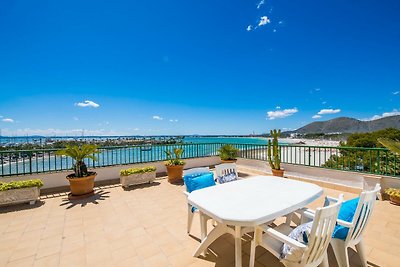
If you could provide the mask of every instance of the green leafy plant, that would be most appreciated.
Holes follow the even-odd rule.
[[[174,147],[173,152],[169,150],[165,151],[167,158],[168,159],[164,162],[166,166],[171,166],[184,165],[185,163],[181,158],[184,151],[182,148],[175,148]]]
[[[94,155],[100,153],[100,152],[97,145],[89,144],[84,144],[80,146],[75,145],[73,146],[68,145],[65,149],[60,150],[56,152],[57,155],[61,155],[68,156],[74,159],[75,160],[74,169],[75,178],[78,178],[88,176],[88,172],[87,167],[84,161],[85,157],[93,160],[94,161],[98,160],[97,159]]]
[[[43,184],[42,180],[38,179],[36,179],[34,180],[15,181],[13,181],[6,183],[0,183],[0,191],[4,191],[8,190],[24,188],[37,187],[39,188],[43,186]]]
[[[390,188],[389,188],[384,191],[385,193],[386,194],[392,197],[394,197],[400,199],[400,189]]]
[[[400,141],[396,140],[392,140],[387,138],[379,138],[378,141],[392,152],[396,154],[400,155]]]
[[[227,145],[224,145],[218,150],[221,160],[233,160],[237,159],[239,153],[239,149],[230,144],[225,144]]]
[[[268,148],[267,152],[269,164],[272,169],[276,170],[280,170],[281,159],[280,158],[280,151],[279,147],[278,138],[280,137],[281,131],[282,130],[278,130],[278,131],[275,129],[270,131],[270,133],[273,138],[272,143],[271,140],[268,140]]]
[[[123,176],[128,176],[134,174],[140,174],[145,173],[152,172],[156,171],[156,167],[152,166],[146,166],[148,167],[136,168],[132,168],[121,170],[120,171],[120,175]]]

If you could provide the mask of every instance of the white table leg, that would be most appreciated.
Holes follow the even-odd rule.
[[[235,266],[238,267],[242,267],[242,252],[241,235],[242,237],[241,231],[241,227],[239,226],[235,226],[235,262]]]
[[[204,252],[208,247],[212,243],[218,238],[224,234],[226,233],[230,233],[233,234],[230,228],[225,225],[221,224],[219,224],[214,228],[213,228],[209,234],[204,238],[199,246],[196,250],[194,254],[195,257],[197,257]]]
[[[207,219],[205,215],[201,212],[199,212],[200,218],[201,234],[201,241],[203,241],[207,235]]]
[[[201,212],[200,213],[200,218],[201,234],[201,241],[202,243],[205,239],[207,235],[207,220],[206,215]],[[200,254],[203,256],[205,256],[205,250],[202,250],[204,251]]]

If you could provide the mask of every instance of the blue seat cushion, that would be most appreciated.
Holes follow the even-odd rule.
[[[193,191],[204,188],[216,185],[215,181],[214,180],[214,176],[212,172],[207,173],[199,174],[184,176],[184,182],[186,186],[187,192],[191,193]]]
[[[338,215],[338,219],[351,223],[353,221],[354,215],[358,205],[359,199],[360,198],[356,198],[343,202]],[[338,239],[345,240],[348,234],[349,228],[340,225],[336,225],[332,237]]]

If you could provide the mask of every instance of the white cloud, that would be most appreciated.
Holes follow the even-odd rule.
[[[2,118],[4,117],[0,115],[0,118]]]
[[[282,20],[277,23],[279,24],[283,24],[283,21]]]
[[[276,106],[276,109],[281,109],[281,107],[280,106]]]
[[[275,29],[273,29],[274,34],[276,32],[278,31]]]
[[[394,111],[389,112],[385,112],[381,115],[375,115],[370,118],[365,119],[361,119],[361,120],[366,121],[370,121],[380,119],[386,117],[394,116],[399,115],[400,115],[400,111],[396,109],[392,110]]]
[[[315,88],[315,91],[320,91],[322,89],[318,88]]]
[[[334,114],[341,112],[341,110],[339,109],[324,109],[320,110],[317,114],[319,115]]]
[[[400,91],[396,91],[391,94],[396,95],[400,94]]]
[[[327,102],[328,101],[323,101],[322,103],[324,106]]]
[[[178,122],[178,120],[176,119],[171,119],[168,121],[173,122]]]
[[[139,131],[141,129],[137,128],[134,128],[133,131]]]
[[[157,115],[154,115],[152,118],[156,120],[163,120],[163,118]]]
[[[262,5],[266,4],[265,3],[265,0],[262,0],[258,3],[257,8],[258,9],[260,9]]]
[[[74,121],[79,121],[79,118],[75,116],[73,118]]]
[[[320,115],[315,115],[311,117],[314,119],[319,119],[323,117]]]
[[[268,111],[267,114],[269,120],[279,119],[281,118],[285,118],[294,114],[298,112],[298,110],[297,108],[293,108],[291,109],[278,110],[272,111]]]
[[[1,120],[4,122],[11,123],[15,122],[14,121],[14,120],[10,118],[5,118]]]
[[[75,103],[76,106],[83,107],[91,107],[96,108],[100,107],[100,105],[90,100],[86,100],[83,102]]]
[[[263,26],[269,23],[270,23],[270,19],[266,16],[261,16],[258,24],[259,27]]]
[[[252,25],[248,25],[246,29],[247,31],[251,31],[252,29]]]

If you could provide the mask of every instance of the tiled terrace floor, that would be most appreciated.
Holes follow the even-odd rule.
[[[198,244],[199,228],[198,216],[195,219],[191,237],[186,234],[186,204],[182,186],[171,185],[165,179],[158,181],[151,186],[138,187],[126,192],[120,187],[114,186],[97,189],[95,196],[85,201],[70,203],[65,195],[44,199],[36,206],[20,205],[13,208],[0,208],[0,266],[175,266],[234,266],[234,241],[231,236],[225,235],[212,244],[206,258],[194,258],[192,254]],[[378,202],[365,236],[370,266],[391,267],[400,267],[400,208],[386,202]],[[284,266],[269,253],[259,247],[257,251],[257,266]],[[249,238],[243,240],[243,259],[244,267],[248,265],[250,245]],[[350,250],[351,266],[361,266],[354,250]],[[330,266],[338,266],[330,249],[329,258]],[[336,197],[340,192],[330,189],[324,189],[325,193]],[[322,197],[310,206],[315,208],[323,203]],[[347,200],[355,195],[345,194]]]

